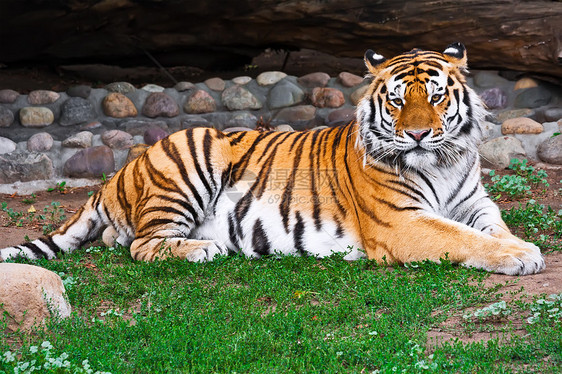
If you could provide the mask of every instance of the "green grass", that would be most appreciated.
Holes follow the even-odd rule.
[[[94,247],[87,252],[80,250],[58,261],[40,261],[36,264],[61,274],[74,312],[69,319],[50,322],[46,331],[37,331],[32,334],[10,334],[10,340],[0,339],[0,357],[5,350],[17,355],[13,362],[0,359],[0,372],[13,372],[14,365],[47,362],[41,343],[47,341],[54,346],[48,351],[50,360],[68,365],[50,372],[81,372],[84,359],[95,370],[117,373],[226,373],[381,372],[419,372],[502,373],[529,367],[545,372],[555,372],[562,363],[560,320],[539,319],[533,324],[525,323],[527,335],[524,339],[514,336],[504,341],[492,340],[487,343],[467,344],[459,342],[446,343],[431,351],[427,347],[427,332],[452,314],[462,315],[465,308],[485,306],[497,300],[496,289],[487,289],[482,283],[486,273],[445,264],[420,263],[407,267],[383,268],[368,260],[346,262],[339,254],[325,259],[289,257],[254,260],[238,256],[222,257],[210,263],[199,264],[176,260],[158,261],[154,263],[133,262],[125,249]],[[534,311],[528,306],[527,313],[518,317],[524,322]],[[507,334],[512,328],[509,323],[504,327]]]
[[[484,185],[491,197],[497,200],[506,197],[517,199],[531,195],[531,189],[538,189],[543,188],[543,191],[550,186],[547,180],[548,174],[543,170],[536,170],[532,165],[528,165],[527,159],[521,160],[515,158],[510,161],[509,169],[514,171],[514,175],[509,175],[499,176],[493,169],[490,174],[492,184],[485,183]]]

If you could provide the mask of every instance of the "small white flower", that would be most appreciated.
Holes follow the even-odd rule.
[[[7,351],[3,354],[4,358],[3,361],[6,362],[6,363],[15,361],[16,356],[15,353],[9,352],[11,351]]]

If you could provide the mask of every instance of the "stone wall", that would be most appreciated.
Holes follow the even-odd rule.
[[[264,72],[255,79],[244,76],[225,81],[220,78],[212,78],[200,83],[180,82],[172,89],[149,84],[139,89],[126,82],[116,82],[99,89],[83,86],[71,87],[65,92],[39,90],[23,95],[9,89],[0,90],[0,184],[66,177],[86,177],[99,178],[123,167],[130,152],[132,157],[172,132],[196,126],[210,126],[226,131],[237,129],[271,128],[278,130],[304,130],[324,126],[333,126],[347,123],[354,119],[355,105],[364,93],[369,82],[358,76],[343,71],[335,78],[319,72],[299,77],[289,76],[281,72]],[[552,136],[560,132],[562,102],[559,88],[528,78],[510,81],[493,72],[482,71],[469,78],[469,82],[478,92],[491,110],[486,127],[486,143],[480,148],[485,161],[492,167],[505,167],[505,160],[513,156],[553,163],[562,164],[562,136]]]

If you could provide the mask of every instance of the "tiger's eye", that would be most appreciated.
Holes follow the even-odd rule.
[[[398,98],[391,101],[397,106],[402,106],[403,104],[403,103],[402,99],[400,99]]]
[[[437,94],[433,94],[435,95],[432,95],[431,100],[432,103],[436,103],[441,99],[442,95]]]

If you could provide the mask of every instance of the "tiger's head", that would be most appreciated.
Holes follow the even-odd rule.
[[[393,165],[402,165],[408,168],[421,169],[454,164],[468,151],[474,151],[482,135],[480,123],[485,113],[481,100],[467,85],[465,79],[467,56],[465,47],[460,42],[449,45],[442,53],[415,49],[388,60],[371,50],[366,51],[365,63],[373,80],[357,108],[357,116],[360,128],[359,140],[365,148],[367,161],[375,160]]]

